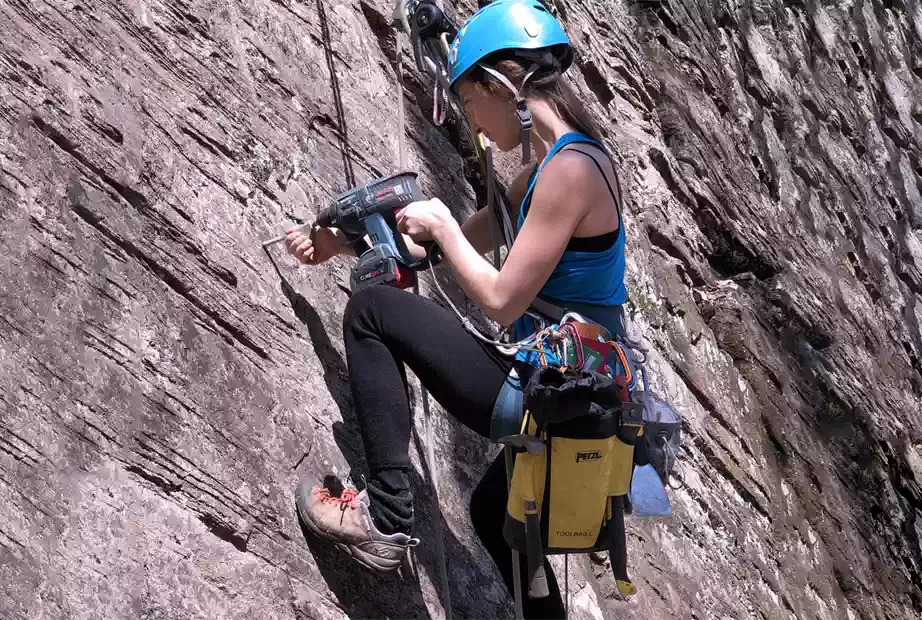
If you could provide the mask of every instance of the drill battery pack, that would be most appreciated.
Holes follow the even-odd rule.
[[[350,287],[353,293],[369,286],[384,284],[403,289],[411,287],[417,283],[416,271],[400,265],[396,257],[390,252],[388,247],[383,245],[374,245],[361,255],[350,276]]]

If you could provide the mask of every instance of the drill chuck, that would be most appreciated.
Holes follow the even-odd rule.
[[[318,215],[314,225],[317,226],[327,228],[336,226],[338,218],[339,212],[338,204],[335,204],[321,211]]]

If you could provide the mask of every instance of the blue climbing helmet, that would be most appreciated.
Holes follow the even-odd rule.
[[[455,37],[449,51],[448,79],[450,88],[455,89],[457,82],[477,65],[492,75],[512,91],[516,99],[522,137],[523,163],[529,159],[531,116],[524,98],[520,94],[529,78],[539,69],[551,67],[559,73],[565,72],[572,62],[573,52],[568,38],[561,24],[539,0],[494,0],[474,13],[462,26]],[[497,52],[508,52],[510,56],[532,62],[518,90],[503,74],[484,63],[485,59]]]
[[[539,0],[495,0],[475,12],[462,26],[453,40],[449,55],[449,84],[453,89],[459,79],[478,63],[493,53],[506,50],[524,52],[552,50],[562,72],[568,68],[572,60],[572,51],[569,40],[562,26]]]

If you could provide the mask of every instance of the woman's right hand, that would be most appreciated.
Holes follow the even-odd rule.
[[[345,251],[340,233],[337,229],[320,227],[311,230],[309,236],[305,234],[305,231],[294,228],[289,230],[285,242],[286,250],[297,258],[302,264],[311,265],[318,265]]]

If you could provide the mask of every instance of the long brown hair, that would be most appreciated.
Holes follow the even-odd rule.
[[[485,59],[484,64],[498,71],[507,77],[525,99],[537,99],[547,101],[555,106],[564,121],[578,131],[601,143],[602,133],[597,123],[583,105],[576,93],[565,77],[552,67],[544,67],[536,71],[525,83],[525,87],[521,90],[521,84],[531,66],[531,60],[521,60],[517,58],[500,57],[492,59]],[[511,90],[494,76],[478,65],[465,78],[494,95],[512,95]]]

